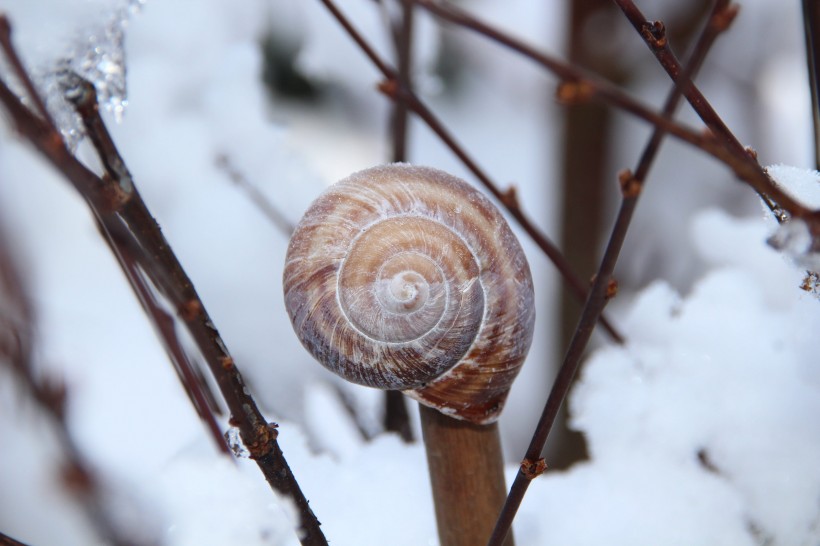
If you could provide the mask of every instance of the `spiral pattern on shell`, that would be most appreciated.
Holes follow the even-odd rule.
[[[313,203],[296,228],[288,249],[284,274],[285,301],[293,326],[303,345],[323,365],[352,382],[378,388],[400,390],[423,403],[455,417],[480,424],[496,420],[532,340],[534,317],[533,286],[528,264],[519,243],[498,210],[482,194],[461,180],[439,170],[402,164],[373,167],[354,174],[331,187]]]

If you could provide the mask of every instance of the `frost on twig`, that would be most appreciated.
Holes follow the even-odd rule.
[[[769,244],[774,248],[783,252],[791,258],[795,264],[810,271],[820,271],[820,253],[818,253],[814,239],[806,222],[799,219],[788,219],[778,227],[768,240]]]
[[[85,17],[77,16],[60,27],[60,34],[44,23],[38,37],[37,48],[32,48],[34,57],[26,56],[27,64],[33,66],[32,79],[57,127],[60,131],[69,149],[73,151],[85,135],[82,122],[65,95],[66,88],[77,76],[94,83],[101,106],[119,121],[127,105],[126,70],[124,46],[125,32],[132,17],[139,12],[145,0],[107,0],[86,6],[87,10],[79,9]],[[28,103],[33,100],[29,93],[22,93],[23,82],[16,78],[9,78],[13,90]],[[10,70],[2,65],[0,72],[5,76]]]
[[[820,291],[820,283],[817,276],[820,271],[820,234],[813,233],[809,224],[802,218],[792,218],[787,214],[774,216],[777,223],[768,241],[772,247],[783,252],[799,267],[806,269],[806,276],[800,288],[817,295]],[[820,209],[820,172],[783,165],[775,165],[767,168],[768,172],[783,189],[788,192],[810,209]],[[766,218],[773,219],[772,214],[767,210]]]

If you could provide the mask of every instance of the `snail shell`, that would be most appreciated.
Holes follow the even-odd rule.
[[[422,403],[457,418],[481,424],[495,421],[531,344],[534,321],[533,284],[524,252],[503,217],[487,198],[462,180],[436,169],[394,163],[361,171],[333,185],[312,204],[296,228],[288,248],[284,276],[285,301],[293,326],[303,345],[320,363],[351,382],[384,389],[400,390]]]

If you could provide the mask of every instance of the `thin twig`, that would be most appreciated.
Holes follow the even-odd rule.
[[[414,96],[408,93],[406,98],[414,112],[440,139],[505,207],[508,212],[518,223],[554,265],[564,279],[573,295],[580,301],[584,301],[587,296],[588,290],[586,286],[574,273],[571,266],[563,254],[548,237],[539,230],[524,213],[517,198],[517,193],[513,187],[502,193],[495,184],[456,140],[443,124],[423,103]],[[621,344],[625,341],[623,337],[606,317],[602,316],[600,320],[601,324],[616,343]]]
[[[301,516],[299,537],[303,545],[327,545],[326,540],[276,441],[278,433],[276,424],[267,422],[251,396],[233,360],[187,275],[182,268],[136,189],[130,182],[130,177],[119,179],[128,170],[120,170],[111,159],[116,150],[105,138],[96,142],[107,172],[103,180],[87,168],[68,151],[60,134],[48,126],[25,106],[9,89],[4,81],[0,80],[0,101],[9,113],[16,128],[35,148],[65,176],[86,200],[116,245],[127,247],[140,267],[175,308],[177,315],[185,324],[213,374],[231,413],[231,424],[237,427],[243,441],[265,477],[273,489],[293,500]],[[97,109],[93,86],[85,86],[87,92],[72,96],[79,109],[92,117]],[[91,119],[91,127],[97,120]]]
[[[414,6],[410,0],[401,0],[402,10],[402,15],[400,23],[395,30],[397,67],[397,84],[403,89],[412,90],[411,72],[412,62],[411,56],[414,21]],[[405,162],[407,158],[407,144],[409,109],[407,103],[399,97],[394,103],[394,107],[391,119],[393,140],[392,145],[392,158],[394,162]]]
[[[0,546],[29,546],[26,544],[18,541],[0,532]]]
[[[412,90],[411,74],[412,70],[412,45],[414,25],[414,6],[409,0],[401,0],[401,17],[399,23],[392,23],[398,71],[397,76],[397,83],[403,89]],[[402,393],[395,391],[386,391],[384,395],[384,416],[383,423],[386,431],[398,433],[404,442],[413,442],[414,439],[405,397]],[[405,100],[394,100],[392,114],[390,119],[392,140],[392,162],[406,162],[408,157],[407,147],[409,126],[409,107]]]
[[[336,398],[356,428],[362,441],[369,442],[373,440],[374,436],[373,427],[368,427],[366,423],[361,416],[356,403],[356,398],[348,391],[343,388],[339,382],[331,382],[327,385],[333,392]],[[399,391],[386,391],[395,393],[400,396],[404,396]]]
[[[320,0],[324,4],[383,75],[387,81],[380,86],[381,91],[394,100],[401,97],[410,107],[463,163],[492,195],[496,198],[554,264],[565,281],[581,302],[587,298],[587,287],[572,271],[563,255],[546,235],[542,233],[526,215],[520,206],[514,187],[503,192],[477,164],[439,120],[411,90],[403,89],[397,84],[397,73],[384,62],[370,45],[341,12],[332,0]],[[601,322],[615,342],[622,343],[623,338],[606,318],[602,317]]]
[[[216,415],[218,410],[213,393],[200,375],[196,373],[195,368],[177,335],[174,318],[159,304],[151,287],[133,257],[125,248],[120,248],[104,233],[111,250],[117,257],[141,305],[150,318],[184,388],[196,412],[206,425],[218,449],[228,455],[232,453],[217,421]]]
[[[138,256],[144,264],[147,260],[145,251],[135,255],[132,249],[141,248],[120,225],[112,222],[97,216],[98,226],[105,241],[118,261],[143,309],[150,318],[186,392],[198,414],[205,424],[218,448],[225,454],[232,453],[217,423],[216,414],[220,408],[209,402],[215,399],[208,386],[197,373],[177,334],[173,319],[159,304],[148,281],[143,274]],[[97,152],[108,177],[124,193],[132,196],[136,193],[131,176],[100,116],[93,86],[78,76],[67,96],[73,102],[84,124],[88,136]]]
[[[238,428],[243,441],[267,480],[274,489],[293,500],[301,514],[300,540],[304,546],[327,544],[318,522],[284,458],[276,440],[278,433],[276,424],[267,422],[250,394],[224,342],[216,329],[194,287],[160,230],[135,187],[133,187],[132,197],[123,204],[117,213],[137,239],[137,246],[151,250],[142,254],[145,261],[139,263],[155,284],[176,307],[178,315],[185,323],[214,375],[231,413],[231,424]],[[87,89],[86,100],[93,102],[93,107],[79,106],[78,111],[83,115],[99,117],[93,86]],[[113,151],[102,149],[99,153],[110,155]],[[123,188],[123,181],[115,179],[117,185]],[[107,133],[100,120],[100,127]]]
[[[818,97],[820,90],[820,3],[815,0],[803,0],[802,4],[808,75],[811,97],[814,138],[815,169],[820,169],[820,101]]]
[[[637,117],[681,140],[702,150],[722,162],[733,171],[736,177],[745,182],[767,201],[788,212],[791,216],[804,219],[812,231],[820,238],[820,213],[810,210],[780,188],[754,159],[754,154],[739,144],[735,145],[728,137],[730,132],[719,129],[723,122],[693,85],[688,88],[685,95],[709,128],[709,132],[699,132],[653,111],[612,84],[587,72],[539,51],[518,39],[474,18],[466,12],[450,4],[434,0],[413,0],[418,4],[446,20],[478,33],[521,54],[557,75],[564,82],[558,89],[558,100],[573,102],[593,99],[602,101]],[[661,49],[667,41],[662,28],[651,25],[648,33]],[[676,71],[672,71],[673,65],[665,66],[674,80],[681,71],[680,64],[675,61]],[[620,3],[628,0],[615,0]],[[642,24],[647,24],[642,18]]]
[[[788,194],[784,194],[756,159],[754,152],[745,148],[736,137],[696,86],[692,85],[684,90],[684,96],[712,134],[716,136],[738,161],[745,164],[746,179],[737,168],[733,168],[738,177],[750,184],[774,215],[779,222],[783,220],[781,209],[785,209],[793,216],[806,217],[811,212],[799,205],[795,211]],[[662,23],[648,21],[632,0],[613,0],[619,7],[661,65],[674,82],[681,71],[680,63],[666,40],[665,29]],[[724,14],[724,19],[712,23],[719,26],[728,26],[740,10],[736,7]],[[784,195],[787,203],[783,203]]]
[[[628,20],[664,69],[674,81],[681,72],[681,65],[674,54],[666,38],[664,25],[660,22],[650,22],[631,0],[612,0],[620,8]],[[740,151],[744,148],[695,85],[684,89],[684,95],[698,115],[715,135],[736,151]],[[727,14],[727,21],[716,21],[715,24],[730,24],[732,19],[736,16],[737,7],[731,12]]]
[[[4,15],[0,14],[0,45],[15,74],[25,88],[27,94],[32,101],[37,111],[46,123],[52,128],[56,127],[55,123],[48,110],[45,103],[42,99],[28,76],[20,58],[12,44],[12,28],[9,21]]]
[[[250,200],[270,222],[274,226],[288,239],[292,236],[295,226],[285,216],[255,185],[251,183],[243,172],[233,162],[227,153],[218,153],[215,159],[216,166],[225,173],[231,182],[244,191]],[[336,383],[330,385],[338,399],[357,429],[363,441],[367,442],[372,439],[370,433],[361,421],[349,397]],[[397,396],[403,405],[404,403],[403,396],[400,392],[392,391],[386,391],[389,413],[390,395]],[[394,430],[388,426],[386,430]]]
[[[621,174],[622,203],[599,269],[594,280],[590,296],[584,306],[581,317],[523,460],[489,542],[489,546],[500,546],[512,526],[512,522],[529,485],[538,474],[529,470],[539,461],[556,416],[565,399],[578,368],[597,319],[608,301],[615,293],[617,287],[613,280],[612,275],[646,179],[665,135],[663,128],[656,128],[644,149],[633,174],[628,171]],[[712,24],[728,11],[728,0],[717,0],[707,25],[698,40],[686,66],[680,74],[668,96],[663,109],[664,116],[671,116],[675,111],[686,88],[690,87],[692,77],[697,72],[718,35],[728,27]]]
[[[290,238],[295,228],[294,224],[288,220],[282,212],[253,184],[247,178],[232,161],[230,157],[224,153],[219,153],[215,160],[216,166],[222,170],[235,185],[243,190],[253,203],[259,210],[286,238]]]
[[[78,447],[66,418],[68,391],[63,382],[49,375],[35,372],[33,352],[34,322],[34,311],[22,276],[15,266],[5,233],[0,228],[0,300],[4,302],[0,316],[0,365],[5,362],[23,387],[25,392],[49,420],[60,449],[60,473],[64,487],[84,513],[92,528],[105,543],[120,546],[130,546],[158,544],[157,537],[137,537],[119,525],[104,497],[99,479]],[[0,534],[0,544],[20,544],[10,538]],[[139,528],[143,536],[152,534],[147,528]]]

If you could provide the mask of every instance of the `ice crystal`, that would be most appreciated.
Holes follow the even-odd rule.
[[[820,241],[808,223],[800,218],[792,218],[779,208],[775,208],[774,215],[767,212],[766,217],[775,229],[767,242],[774,248],[789,256],[795,264],[807,270],[809,274],[820,272]],[[797,199],[807,208],[816,210],[820,209],[820,175],[817,171],[782,165],[767,166],[768,172],[780,187]]]
[[[99,103],[104,109],[112,113],[117,122],[121,121],[127,103],[126,70],[124,47],[125,31],[132,16],[139,12],[146,0],[118,0],[111,5],[110,11],[98,20],[79,31],[74,39],[59,57],[46,61],[45,66],[38,68],[36,80],[45,96],[47,106],[70,148],[74,149],[85,134],[82,122],[64,95],[74,87],[77,76],[93,83],[97,92]]]
[[[767,241],[772,247],[786,254],[799,266],[811,271],[820,271],[820,253],[818,253],[818,246],[806,222],[801,219],[790,219],[780,225],[775,232]]]
[[[238,427],[231,427],[224,434],[225,439],[234,455],[238,458],[246,458],[250,457],[250,452],[244,444],[241,437]]]

